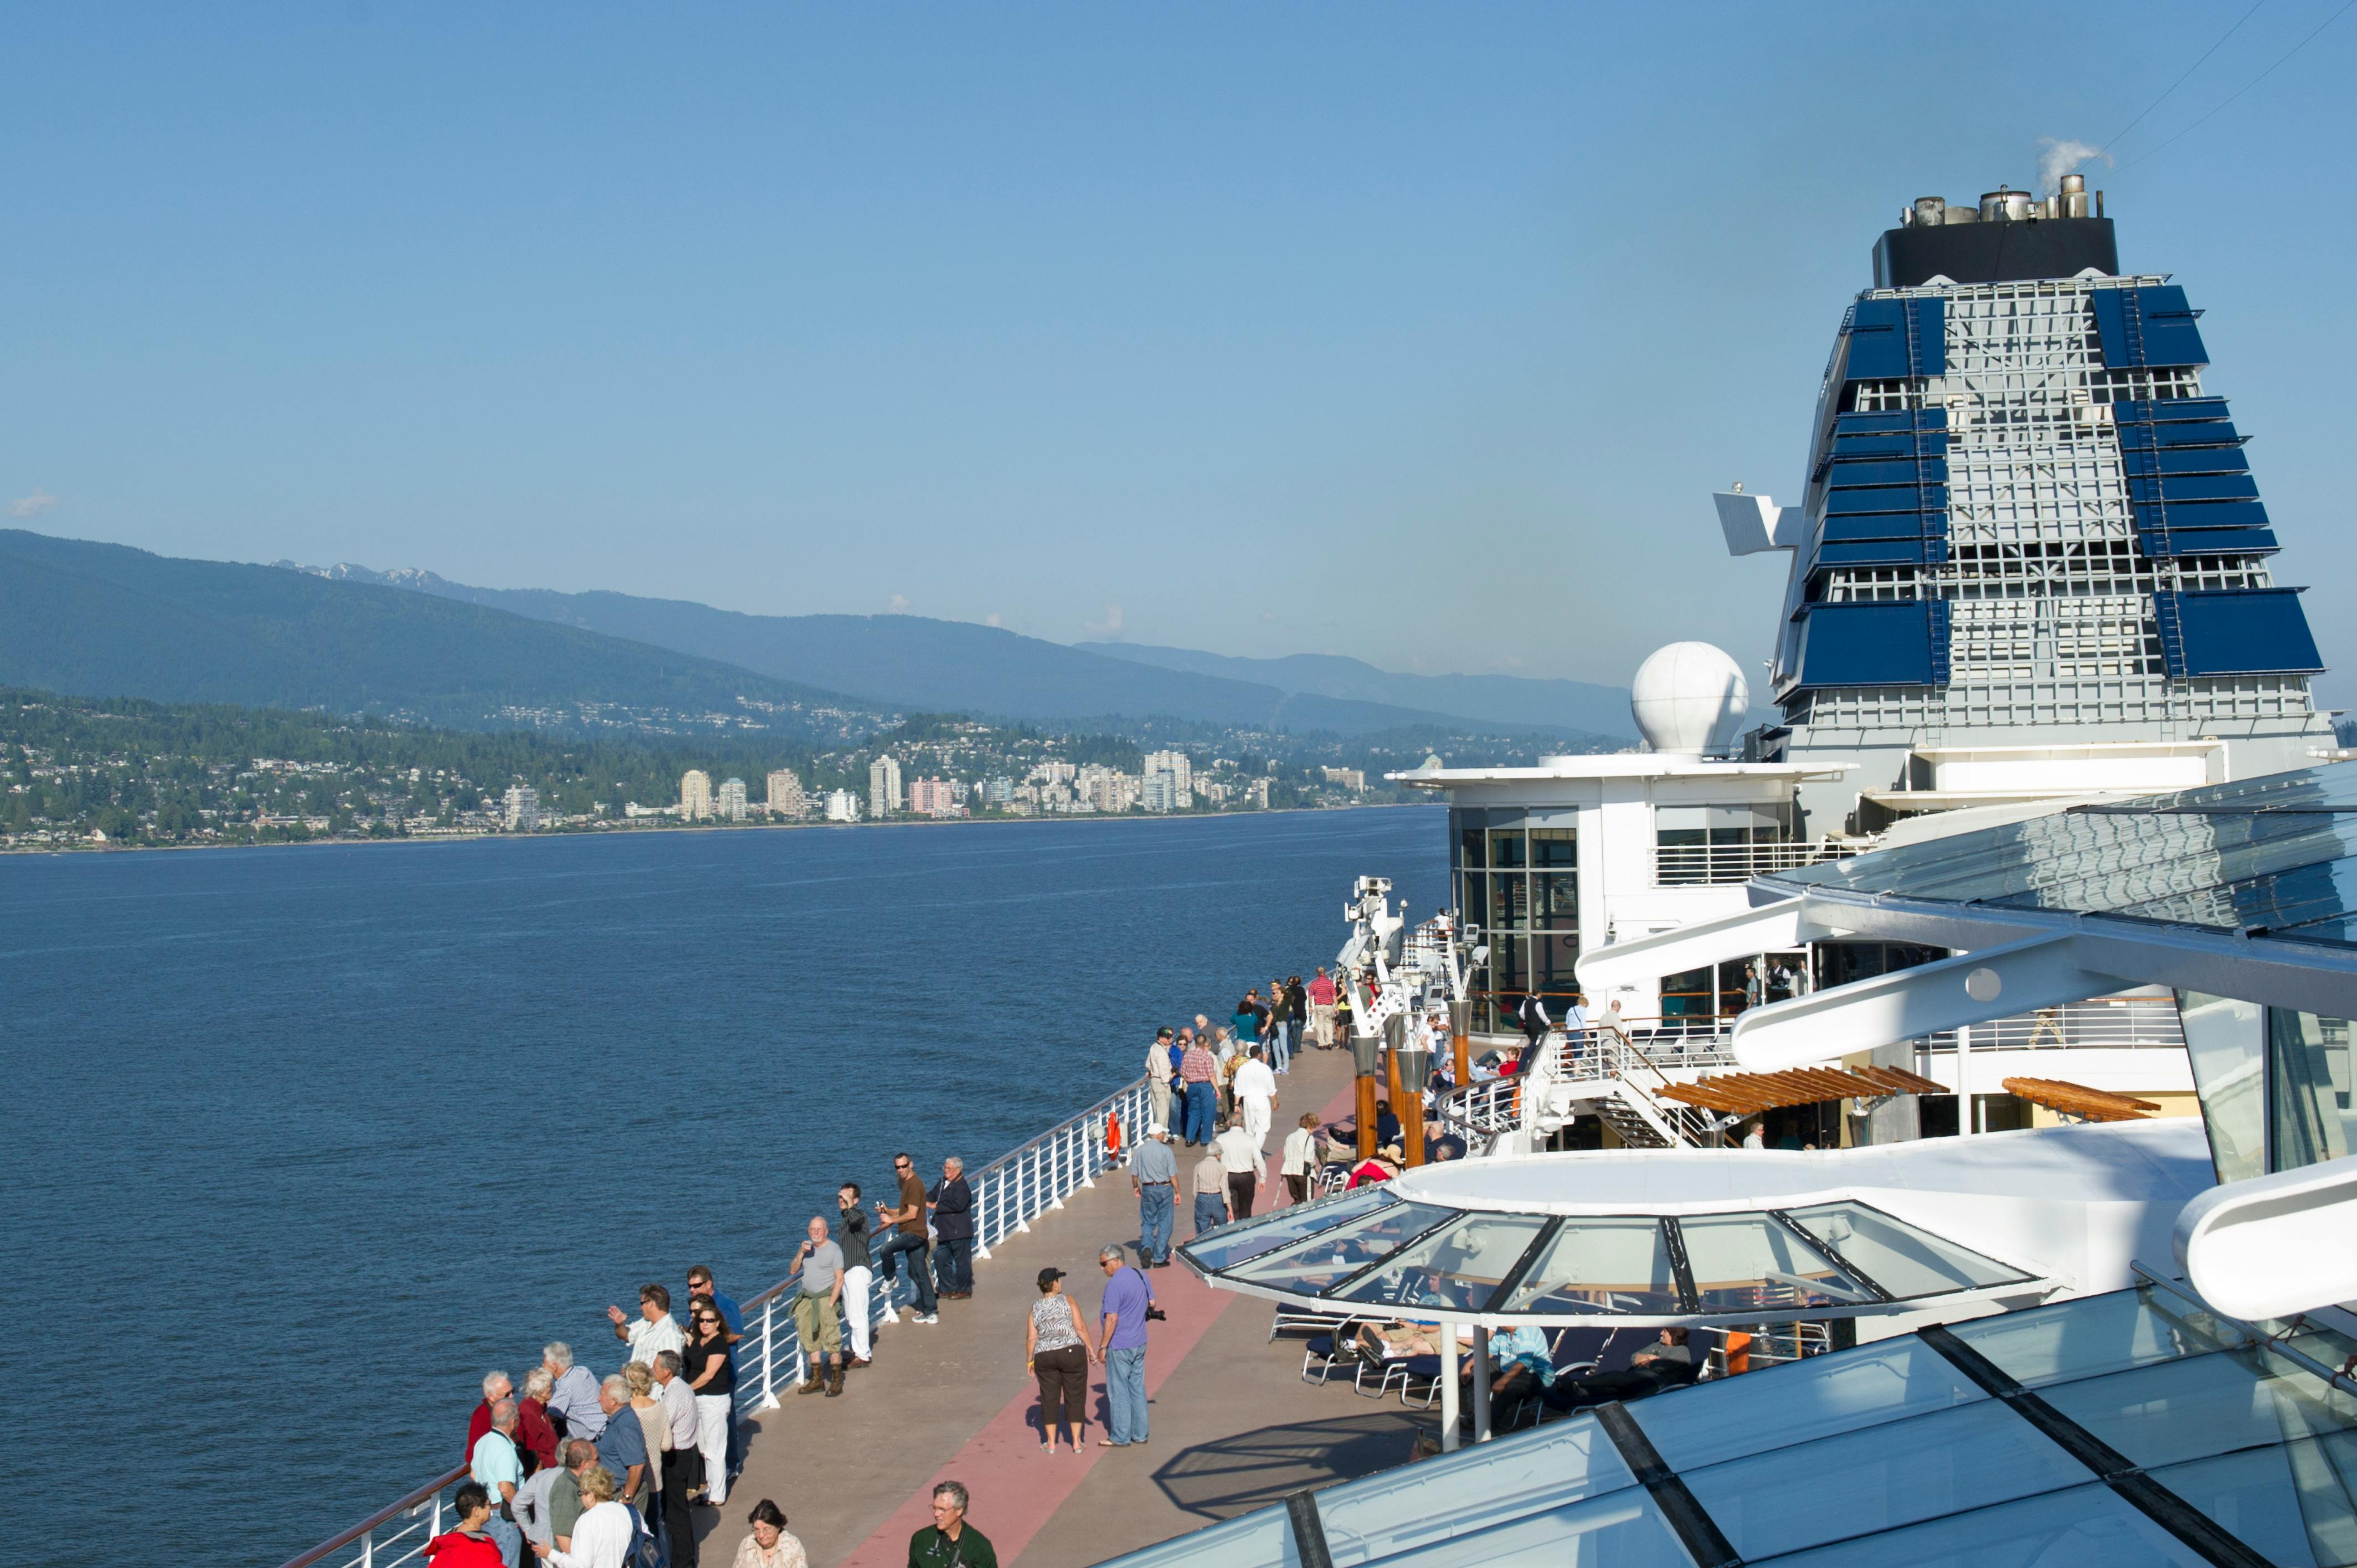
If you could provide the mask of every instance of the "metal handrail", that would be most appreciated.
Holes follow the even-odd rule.
[[[1061,1206],[1064,1197],[1092,1184],[1116,1159],[1105,1142],[1109,1117],[1122,1118],[1125,1151],[1141,1133],[1150,1099],[1143,1076],[966,1176],[974,1191],[975,1259],[988,1259],[990,1244],[1029,1229],[1028,1219]],[[736,1413],[777,1408],[779,1388],[807,1377],[809,1369],[790,1310],[799,1283],[790,1277],[740,1303],[743,1332],[737,1344]],[[374,1532],[404,1516],[430,1509],[429,1538],[441,1531],[443,1491],[466,1478],[468,1467],[462,1465],[291,1560],[284,1568],[308,1568],[357,1543],[361,1549],[334,1568],[393,1568],[421,1554],[422,1541],[395,1556],[379,1556],[379,1545],[391,1549],[416,1530],[413,1521],[381,1544]],[[913,1283],[904,1275],[889,1284],[878,1278],[871,1282],[869,1322],[878,1325],[914,1297]]]
[[[435,1505],[433,1533],[439,1533],[440,1492],[464,1479],[470,1473],[467,1466],[458,1466],[450,1472],[424,1486],[333,1538],[288,1561],[283,1568],[307,1568],[331,1552],[371,1534],[379,1527],[400,1515],[430,1502]],[[373,1563],[373,1552],[364,1549],[361,1562]]]

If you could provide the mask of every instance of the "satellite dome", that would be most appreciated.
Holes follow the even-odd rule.
[[[1682,641],[1657,650],[1640,666],[1631,686],[1631,712],[1643,740],[1657,753],[1694,755],[1730,750],[1750,704],[1748,682],[1735,660],[1717,647],[1699,641]]]

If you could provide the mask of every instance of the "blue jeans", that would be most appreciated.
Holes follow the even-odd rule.
[[[877,1266],[888,1283],[897,1278],[898,1260],[903,1254],[910,1255],[909,1268],[915,1292],[917,1311],[921,1315],[934,1315],[938,1308],[931,1273],[928,1240],[920,1235],[911,1235],[897,1230],[876,1253]]]
[[[1141,1226],[1140,1250],[1143,1259],[1160,1263],[1168,1262],[1175,1219],[1175,1187],[1170,1182],[1143,1186],[1139,1197]]]
[[[1289,1022],[1279,1022],[1273,1025],[1270,1041],[1270,1065],[1275,1072],[1283,1073],[1288,1071],[1293,1042],[1292,1036],[1294,1026]]]
[[[1194,1144],[1208,1144],[1213,1136],[1216,1115],[1216,1091],[1211,1082],[1191,1082],[1187,1085],[1184,1142]]]
[[[1227,1212],[1223,1195],[1200,1193],[1195,1196],[1193,1216],[1196,1236],[1203,1235],[1225,1223]]]
[[[488,1532],[509,1568],[520,1568],[519,1559],[521,1555],[533,1555],[525,1550],[522,1528],[500,1518],[495,1507],[487,1528]]]
[[[1111,1348],[1103,1355],[1109,1412],[1109,1439],[1116,1444],[1146,1442],[1148,1435],[1148,1410],[1145,1381],[1145,1348]]]

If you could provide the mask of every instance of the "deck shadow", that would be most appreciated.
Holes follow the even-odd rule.
[[[1182,1450],[1154,1473],[1154,1480],[1172,1504],[1183,1512],[1212,1521],[1279,1502],[1292,1491],[1365,1476],[1406,1461],[1415,1429],[1429,1421],[1411,1412],[1392,1408],[1249,1431]]]

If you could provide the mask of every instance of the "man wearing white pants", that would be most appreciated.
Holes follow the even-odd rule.
[[[841,1306],[849,1342],[849,1358],[845,1369],[863,1369],[871,1363],[870,1311],[873,1273],[868,1241],[868,1217],[860,1209],[861,1189],[856,1183],[845,1183],[839,1188],[838,1198],[841,1222],[838,1240],[845,1257]]]
[[[1248,1058],[1235,1068],[1232,1079],[1232,1089],[1244,1132],[1264,1156],[1266,1152],[1266,1140],[1277,1103],[1274,1073],[1265,1058],[1264,1048],[1256,1044],[1250,1047]]]

